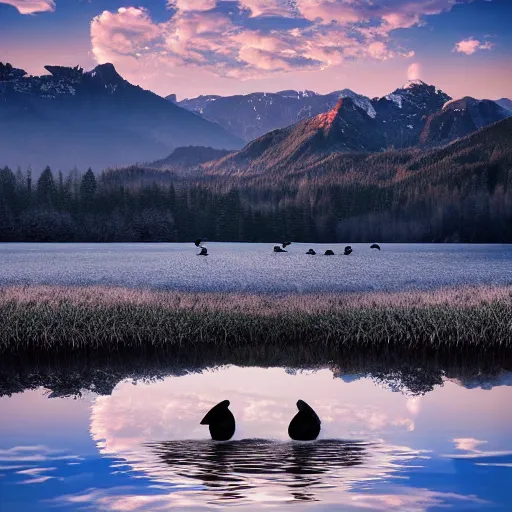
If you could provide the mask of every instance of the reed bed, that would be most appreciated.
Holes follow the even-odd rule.
[[[244,347],[269,352],[274,347],[286,347],[310,353],[395,352],[430,354],[446,351],[487,353],[512,351],[512,286],[451,288],[434,291],[409,291],[389,293],[298,294],[278,296],[250,294],[165,292],[105,287],[12,286],[0,289],[0,354],[31,354],[161,352],[180,353],[218,350],[234,352]]]

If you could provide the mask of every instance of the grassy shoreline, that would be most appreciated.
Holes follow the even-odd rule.
[[[451,288],[433,291],[288,295],[274,296],[251,294],[166,292],[104,287],[11,286],[0,288],[0,355],[112,354],[165,352],[172,354],[183,354],[187,352],[228,352],[249,348],[270,353],[274,350],[297,350],[311,354],[370,353],[392,353],[414,355],[435,355],[442,352],[486,354],[499,352],[512,353],[512,286]]]

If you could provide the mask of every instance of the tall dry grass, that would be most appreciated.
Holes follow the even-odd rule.
[[[292,347],[313,352],[330,351],[396,351],[400,352],[473,351],[483,352],[512,350],[512,287],[470,287],[425,291],[270,296],[253,294],[165,292],[103,287],[14,286],[0,289],[0,354],[85,352],[176,351],[222,348],[234,350],[241,347]]]

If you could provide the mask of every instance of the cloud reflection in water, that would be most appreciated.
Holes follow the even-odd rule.
[[[362,443],[333,440],[323,440],[313,443],[281,443],[264,440],[251,439],[221,443],[206,441],[174,441],[151,444],[150,447],[158,457],[154,464],[162,466],[157,471],[163,479],[176,480],[176,478],[192,479],[202,484],[207,495],[206,501],[214,503],[220,503],[231,500],[246,502],[251,494],[257,494],[264,490],[267,495],[272,494],[274,502],[286,489],[289,494],[288,499],[306,501],[316,501],[315,490],[337,487],[336,480],[342,478],[343,471],[362,464],[366,455],[366,445]],[[286,491],[280,499],[287,500]]]
[[[140,501],[134,496],[124,496],[124,506],[111,504],[113,510],[137,510],[140,502],[154,510],[158,507],[216,507],[235,504],[251,507],[262,505],[290,505],[299,501],[324,508],[345,502],[346,508],[365,509],[400,508],[419,510],[448,501],[473,500],[477,498],[405,486],[402,480],[409,468],[422,466],[429,458],[426,452],[382,441],[391,431],[401,437],[414,430],[414,417],[419,413],[419,400],[378,388],[368,379],[358,380],[356,395],[354,385],[333,378],[329,370],[291,375],[280,369],[267,369],[227,367],[219,370],[133,386],[128,380],[119,384],[111,396],[98,397],[92,407],[90,432],[103,455],[125,460],[129,465],[125,473],[135,472],[149,477],[163,493]],[[287,425],[296,412],[295,402],[299,397],[311,403],[323,421],[320,439],[312,443],[291,442],[287,436]],[[211,442],[207,429],[198,423],[206,411],[220,400],[229,398],[237,423],[234,440],[223,443]]]

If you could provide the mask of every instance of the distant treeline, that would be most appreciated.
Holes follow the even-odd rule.
[[[96,176],[90,169],[83,175],[76,171],[63,175],[46,168],[35,181],[30,171],[0,169],[0,241],[67,242],[112,242],[189,241],[198,238],[220,241],[277,242],[283,239],[316,242],[394,241],[399,242],[512,242],[512,159],[509,152],[495,150],[487,153],[469,148],[455,154],[422,156],[413,151],[367,156],[334,157],[323,162],[321,172],[317,169],[285,175],[263,175],[248,177],[214,176],[190,179],[168,172],[136,167],[120,170],[107,170]]]

